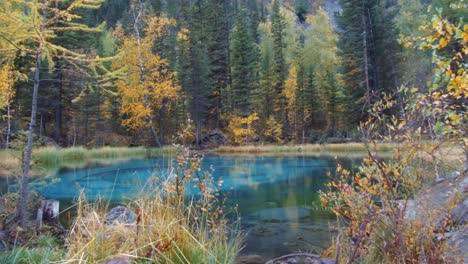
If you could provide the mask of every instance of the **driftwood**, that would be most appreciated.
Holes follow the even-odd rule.
[[[59,222],[59,201],[55,200],[43,200],[40,207],[37,211],[36,224],[36,228],[38,232],[42,229],[43,222],[47,222],[48,223],[56,226],[61,227],[61,224]]]
[[[203,149],[209,149],[216,148],[227,143],[227,138],[222,132],[218,130],[214,130],[202,138],[199,143],[199,147]]]

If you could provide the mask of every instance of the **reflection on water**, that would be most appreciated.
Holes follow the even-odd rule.
[[[230,157],[208,156],[203,160],[202,169],[207,170],[214,169],[213,176],[215,180],[223,179],[222,190],[229,194],[228,207],[238,205],[241,216],[243,229],[248,232],[247,241],[243,254],[257,254],[269,257],[275,257],[280,255],[298,251],[314,251],[328,246],[331,240],[331,235],[328,227],[334,220],[329,213],[322,210],[318,207],[318,190],[322,189],[328,180],[326,176],[327,172],[333,172],[336,166],[336,160],[326,157],[321,158],[303,157]],[[105,199],[117,202],[136,197],[142,190],[148,179],[155,171],[159,172],[164,171],[156,168],[167,168],[171,160],[159,158],[157,159],[135,160],[111,166],[74,170],[63,171],[57,175],[60,182],[41,191],[45,197],[57,199],[67,203],[76,198],[80,190],[84,188],[87,199],[92,200],[100,196]],[[345,163],[346,168],[350,166],[350,161],[339,161]],[[159,177],[165,177],[159,173]]]

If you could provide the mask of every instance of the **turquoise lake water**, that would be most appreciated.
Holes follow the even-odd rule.
[[[268,257],[274,257],[298,251],[316,252],[329,246],[332,236],[329,228],[335,221],[332,215],[319,206],[318,191],[324,188],[329,179],[326,173],[335,171],[337,162],[334,158],[326,157],[232,157],[208,156],[203,159],[202,171],[211,171],[215,181],[223,179],[222,192],[228,195],[227,207],[238,206],[243,230],[247,232],[246,246],[241,254],[256,254]],[[152,158],[154,159],[133,160],[113,165],[80,169],[61,170],[56,176],[61,181],[39,191],[47,198],[60,200],[63,205],[70,204],[77,197],[80,190],[84,189],[87,199],[92,200],[99,197],[116,202],[120,202],[134,198],[143,191],[148,179],[156,173],[160,177],[164,177],[163,168],[168,168],[172,160],[164,158]],[[348,168],[353,164],[351,160],[342,159],[338,161]],[[193,195],[195,190],[189,186]]]

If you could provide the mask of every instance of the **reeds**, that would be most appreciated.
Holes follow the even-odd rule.
[[[193,154],[184,147],[177,157],[173,165],[150,179],[136,200],[124,205],[137,215],[133,221],[112,223],[106,222],[107,212],[111,209],[109,203],[102,201],[88,202],[82,192],[76,202],[77,213],[62,245],[42,246],[38,242],[40,237],[22,246],[0,254],[0,263],[97,263],[116,258],[125,259],[132,263],[194,263],[225,264],[236,263],[237,256],[243,245],[244,238],[235,215],[230,222],[226,218],[225,197],[221,197],[219,193],[220,184],[214,181],[209,172],[204,173],[202,178],[192,177],[196,172],[200,173],[200,165],[202,157]],[[190,198],[185,195],[185,187],[189,184],[198,185],[199,194]],[[169,174],[167,178],[162,177]]]
[[[136,262],[147,263],[214,263],[225,264],[234,263],[243,243],[243,236],[236,223],[228,222],[224,215],[223,199],[217,197],[217,184],[213,184],[208,174],[202,178],[207,179],[201,182],[191,177],[199,168],[200,158],[192,157],[187,150],[177,157],[177,165],[173,168],[169,168],[170,178],[158,183],[157,177],[150,181],[147,186],[153,186],[143,196],[126,205],[137,214],[136,221],[129,223],[120,223],[112,224],[106,223],[106,213],[109,209],[107,205],[101,202],[89,204],[82,194],[77,203],[78,211],[77,216],[67,238],[68,251],[64,263],[94,263],[108,259],[123,258]],[[185,184],[195,184],[194,180],[198,186],[200,192],[197,199],[186,201],[184,197]]]
[[[223,155],[228,154],[273,154],[277,155],[284,154],[290,155],[291,154],[319,154],[342,155],[357,154],[361,153],[363,155],[367,153],[367,149],[364,143],[351,142],[353,143],[320,144],[285,145],[257,145],[235,146],[223,146],[215,150],[215,152]],[[376,145],[376,150],[380,152],[385,152],[389,151],[393,148],[393,144],[385,143]]]
[[[149,149],[141,147],[128,148],[126,147],[105,147],[93,149],[87,149],[82,147],[64,148],[46,147],[44,148],[39,148],[34,151],[34,160],[43,166],[55,166],[58,164],[72,164],[83,163],[91,160],[122,159],[127,158],[150,157],[166,154],[174,154],[176,148],[170,147],[155,149]]]
[[[148,149],[141,147],[107,147],[92,149],[87,149],[83,147],[61,148],[51,147],[35,148],[33,154],[34,165],[32,174],[50,176],[56,173],[57,170],[63,167],[74,168],[80,168],[92,164],[110,164],[136,158],[156,157],[165,155],[174,156],[177,150],[175,147],[153,148]],[[21,167],[18,151],[10,150],[0,150],[0,176],[13,176],[20,171]]]

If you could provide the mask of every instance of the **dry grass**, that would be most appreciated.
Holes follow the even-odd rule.
[[[152,157],[166,155],[175,155],[176,151],[176,147],[171,147],[147,149],[142,147],[129,148],[127,147],[106,147],[94,149],[88,149],[81,147],[65,148],[46,147],[33,150],[33,158],[34,162],[32,175],[45,175],[49,176],[55,174],[57,170],[63,167],[76,168],[84,167],[90,164],[110,164],[125,161],[134,158],[139,158]],[[0,177],[14,176],[20,169],[19,152],[11,150],[0,150]]]
[[[128,205],[139,214],[137,221],[128,225],[120,224],[106,225],[105,220],[105,207],[94,204],[86,204],[82,198],[78,203],[78,216],[70,231],[67,241],[68,247],[68,254],[63,263],[95,263],[103,260],[115,258],[125,258],[135,261],[140,261],[150,263],[234,263],[238,253],[242,246],[243,237],[238,233],[230,231],[226,223],[215,227],[209,226],[203,213],[194,205],[185,206],[184,204],[157,195],[153,197],[142,198]]]
[[[3,176],[12,176],[17,168],[19,167],[19,164],[16,152],[15,151],[7,150],[3,150],[1,151],[0,152],[0,177]]]
[[[253,154],[272,155],[289,155],[293,154],[308,155],[330,155],[347,156],[351,154],[353,155],[360,156],[367,154],[367,150],[364,143],[358,143],[352,142],[354,143],[321,144],[286,145],[257,145],[235,146],[223,146],[215,150],[215,153],[225,155]],[[377,150],[380,152],[389,152],[393,149],[393,144],[385,143],[377,145]]]

